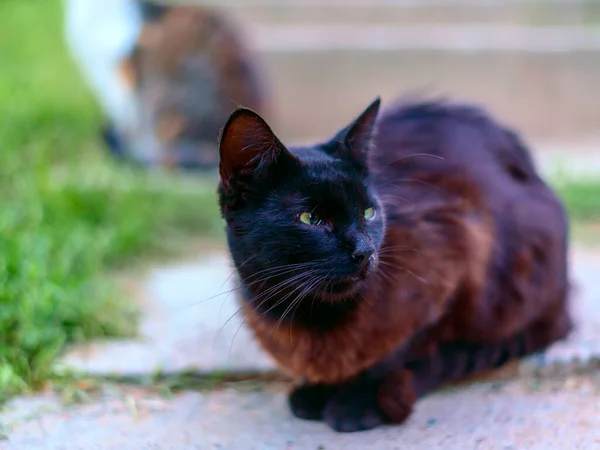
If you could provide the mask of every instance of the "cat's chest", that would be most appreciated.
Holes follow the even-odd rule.
[[[383,308],[366,301],[356,310],[348,320],[330,330],[313,331],[308,328],[292,323],[282,324],[275,320],[263,316],[244,301],[243,307],[247,322],[261,345],[282,368],[297,377],[305,379],[313,383],[337,383],[352,377],[387,357],[405,344],[424,323],[429,321],[426,314],[419,308],[400,308],[406,299],[396,298],[397,306],[393,307],[394,299],[388,298],[391,307]]]

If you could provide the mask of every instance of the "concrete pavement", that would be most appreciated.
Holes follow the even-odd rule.
[[[486,383],[451,389],[431,395],[418,403],[415,413],[404,426],[390,426],[356,434],[336,434],[321,423],[305,422],[293,418],[287,408],[284,393],[285,386],[277,384],[255,392],[243,393],[228,389],[206,393],[186,392],[167,401],[138,388],[120,388],[112,391],[93,403],[63,409],[51,395],[32,400],[22,399],[13,403],[9,412],[0,415],[10,440],[0,443],[2,450],[192,450],[335,450],[392,449],[415,450],[440,448],[446,450],[536,450],[591,449],[600,448],[600,380],[597,375],[555,380],[518,379],[506,382]]]

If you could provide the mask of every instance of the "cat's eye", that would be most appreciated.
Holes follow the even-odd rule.
[[[372,207],[370,207],[366,209],[363,214],[365,220],[371,220],[375,218],[375,209]]]
[[[299,213],[298,217],[300,221],[308,225],[315,225],[313,226],[323,225],[325,222],[322,220],[316,215],[312,213],[308,212],[304,212],[300,214]]]

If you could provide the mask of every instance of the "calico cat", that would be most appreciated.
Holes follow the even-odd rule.
[[[568,223],[563,206],[537,172],[528,151],[517,135],[474,106],[442,101],[398,102],[379,115],[380,102],[378,98],[358,117],[328,140],[308,147],[285,147],[258,113],[242,108],[232,113],[221,135],[219,201],[226,227],[228,243],[242,286],[242,305],[245,318],[261,345],[282,368],[303,381],[289,396],[292,412],[302,419],[323,420],[337,431],[348,432],[370,429],[383,423],[401,423],[409,417],[416,399],[447,381],[481,370],[500,366],[508,361],[543,349],[568,335],[572,327],[568,309],[567,243]]]
[[[193,5],[171,5],[149,0],[123,0],[107,3],[96,0],[68,0],[67,26],[70,47],[90,85],[94,90],[108,118],[102,130],[103,140],[112,154],[121,160],[153,166],[163,166],[216,172],[219,157],[217,142],[221,128],[233,110],[240,106],[248,107],[264,115],[268,113],[266,79],[259,59],[251,50],[239,25],[224,12],[211,6]]]

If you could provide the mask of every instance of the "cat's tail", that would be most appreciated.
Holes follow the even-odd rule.
[[[481,344],[453,344],[440,347],[436,355],[428,359],[409,362],[404,366],[414,373],[416,395],[420,397],[435,389],[444,383],[457,380],[482,371],[500,368],[510,361],[524,357],[546,349],[553,343],[566,337],[572,329],[572,322],[568,314],[563,311],[550,321],[539,321],[520,333],[510,338],[497,342]]]

